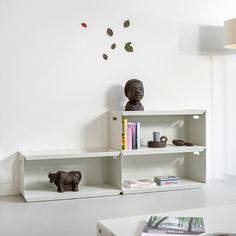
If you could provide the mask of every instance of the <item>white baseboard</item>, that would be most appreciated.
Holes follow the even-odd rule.
[[[15,195],[16,195],[20,194],[19,187],[19,183],[17,182],[13,182],[15,183],[0,183],[0,196]]]

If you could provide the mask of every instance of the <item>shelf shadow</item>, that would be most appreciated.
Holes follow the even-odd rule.
[[[115,110],[119,111],[124,110],[124,105],[127,99],[126,98],[124,92],[124,87],[123,87],[120,85],[114,85],[109,88],[106,95],[106,106],[108,110]]]

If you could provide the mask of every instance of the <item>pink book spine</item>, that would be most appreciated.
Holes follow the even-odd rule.
[[[127,150],[132,150],[132,123],[130,122],[128,122],[127,129]]]
[[[133,122],[132,125],[132,150],[136,150],[137,148],[137,132],[136,131],[137,127],[136,122]]]

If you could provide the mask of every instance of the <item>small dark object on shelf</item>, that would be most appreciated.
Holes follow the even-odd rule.
[[[128,80],[125,86],[124,91],[126,96],[129,100],[126,105],[125,107],[125,111],[143,111],[144,109],[144,108],[140,101],[141,101],[144,95],[144,89],[142,81],[135,79],[130,79],[132,80]]]
[[[78,186],[81,180],[81,172],[79,171],[71,171],[67,172],[61,171],[59,171],[55,173],[49,173],[48,176],[50,180],[50,183],[54,183],[57,187],[57,191],[59,192],[70,191],[79,191]]]
[[[189,142],[186,142],[182,140],[178,139],[174,139],[172,142],[174,145],[179,146],[185,146],[183,145],[188,146],[194,146],[194,144]]]
[[[160,142],[154,141],[148,141],[148,147],[157,148],[167,147],[166,146],[166,145],[168,138],[166,136],[162,136],[160,139]]]
[[[171,142],[175,145],[178,146],[184,146],[185,145],[185,141],[177,139],[175,139]]]
[[[190,142],[185,142],[185,145],[188,146],[194,146],[194,144]]]

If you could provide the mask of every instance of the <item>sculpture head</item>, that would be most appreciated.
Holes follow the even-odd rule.
[[[132,104],[133,103],[140,102],[144,95],[144,89],[142,81],[141,81],[137,79],[130,79],[132,80],[128,80],[125,86],[124,91],[126,96]]]
[[[57,173],[49,173],[48,176],[50,180],[50,183],[56,182],[55,181],[57,177]]]

